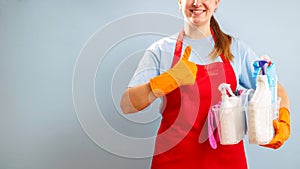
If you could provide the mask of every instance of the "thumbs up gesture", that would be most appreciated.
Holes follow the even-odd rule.
[[[160,97],[171,92],[179,87],[183,85],[193,85],[195,82],[197,71],[197,66],[195,63],[191,62],[188,60],[190,56],[191,52],[191,47],[187,46],[185,50],[184,54],[180,60],[174,65],[174,67],[168,70],[164,73],[154,78],[150,79],[150,85],[153,92],[155,96]]]

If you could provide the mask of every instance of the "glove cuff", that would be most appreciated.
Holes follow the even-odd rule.
[[[279,110],[279,112],[284,111],[289,114],[287,115],[290,115],[290,113],[289,109],[285,107],[281,107]]]
[[[161,97],[171,92],[179,87],[179,86],[175,79],[170,75],[166,72],[154,78],[150,79],[150,86],[152,91],[156,97]]]
[[[285,107],[281,107],[279,110],[279,115],[278,120],[279,122],[283,122],[289,125],[290,125],[290,114],[289,110]]]
[[[279,112],[279,116],[278,121],[279,121],[281,125],[280,127],[282,128],[283,132],[282,134],[283,136],[284,141],[288,139],[290,135],[290,114],[289,110],[285,107],[281,107],[283,108],[280,108]]]

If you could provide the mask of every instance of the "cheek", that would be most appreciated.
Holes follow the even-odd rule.
[[[218,3],[214,0],[205,0],[203,3],[204,5],[211,8],[216,6],[217,4]]]
[[[215,3],[213,2],[214,3],[210,3],[204,4],[207,9],[211,11],[212,11],[216,10],[214,9],[217,8]]]
[[[182,11],[185,13],[189,13],[190,9],[187,5],[183,6],[182,7]]]

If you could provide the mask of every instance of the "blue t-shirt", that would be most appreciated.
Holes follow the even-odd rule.
[[[154,43],[145,51],[144,55],[140,61],[138,67],[135,72],[128,86],[131,87],[144,83],[149,82],[150,78],[157,76],[171,68],[177,38],[177,34],[173,36],[164,38]],[[237,38],[233,36],[231,46],[231,52],[234,56],[234,60],[230,62],[234,70],[237,79],[238,85],[237,83],[238,89],[246,88],[247,89],[251,88],[255,89],[255,79],[252,77],[254,69],[253,68],[253,61],[258,60],[257,56],[247,45]],[[212,36],[198,40],[195,40],[184,37],[183,41],[182,54],[184,53],[184,49],[189,45],[193,48],[189,59],[190,61],[200,65],[204,65],[215,62],[222,62],[222,58],[218,57],[214,60],[210,59],[209,55],[212,50],[214,46],[214,42]]]

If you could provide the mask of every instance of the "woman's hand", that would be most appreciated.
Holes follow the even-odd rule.
[[[261,145],[261,146],[277,149],[283,145],[285,141],[289,138],[290,134],[290,114],[289,109],[290,105],[288,96],[283,86],[278,83],[278,90],[277,88],[278,95],[281,99],[279,114],[278,120],[274,120],[273,123],[274,128],[275,132],[275,135],[271,141],[271,142],[265,145]]]
[[[150,85],[153,92],[155,96],[160,97],[167,94],[171,92],[180,86],[185,85],[190,85],[194,84],[196,78],[197,70],[197,66],[195,63],[188,61],[191,51],[191,47],[187,46],[185,50],[184,54],[180,60],[174,66],[174,67],[168,70],[164,73],[150,80]]]
[[[182,57],[174,67],[168,70],[164,73],[156,77],[151,79],[150,82],[146,83],[133,87],[127,89],[123,94],[120,105],[122,110],[124,114],[134,113],[144,109],[148,106],[157,98],[169,93],[174,90],[180,86],[185,85],[189,85],[194,84],[197,72],[197,67],[195,63],[188,61],[191,52],[191,48],[189,45],[185,50],[184,54]]]
[[[271,142],[265,145],[262,145],[262,146],[271,148],[276,149],[277,149],[283,145],[285,141],[289,138],[290,134],[290,114],[288,109],[284,107],[279,109],[279,116],[278,120],[274,120],[273,123],[273,124],[275,131],[275,135],[271,141]]]

